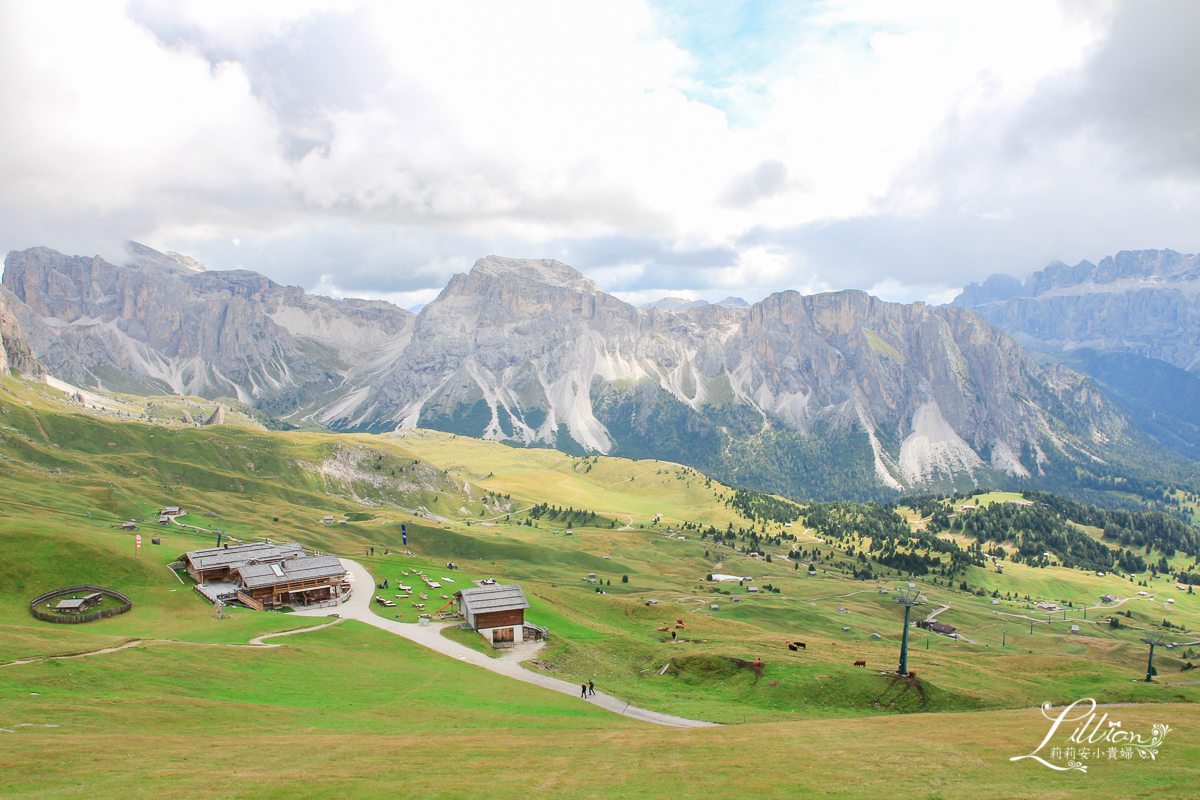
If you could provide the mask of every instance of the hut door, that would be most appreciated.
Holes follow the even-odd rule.
[[[509,628],[495,629],[493,632],[493,642],[514,642],[514,628]]]

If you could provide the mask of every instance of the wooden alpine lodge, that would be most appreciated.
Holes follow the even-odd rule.
[[[237,602],[254,609],[337,605],[348,597],[351,586],[345,580],[346,570],[335,555],[307,555],[300,544],[249,543],[188,552],[181,557],[180,563],[197,582],[196,590],[211,602]]]

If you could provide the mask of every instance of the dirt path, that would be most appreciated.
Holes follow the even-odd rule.
[[[517,646],[499,658],[492,658],[442,636],[441,630],[446,624],[432,623],[426,626],[386,619],[373,613],[369,605],[373,600],[376,582],[364,566],[343,557],[342,562],[354,578],[355,590],[350,599],[337,610],[341,617],[356,620],[403,637],[442,654],[510,678],[575,697],[579,697],[580,685],[523,669],[520,662],[533,657],[542,645]],[[676,727],[704,727],[715,723],[688,719],[639,708],[598,691],[585,701],[618,714],[654,724]],[[321,617],[331,612],[325,609],[295,611],[295,615]]]
[[[122,643],[121,645],[84,652],[71,654],[40,656],[8,662],[0,664],[0,668],[36,663],[43,661],[72,659],[113,653],[139,645],[162,644],[179,644],[206,647],[265,648],[275,648],[283,645],[263,642],[266,639],[313,631],[341,623],[343,619],[337,619],[320,625],[280,632],[263,634],[252,639],[246,644],[234,643],[199,642],[171,639],[136,639]]]
[[[926,617],[925,622],[929,622],[932,620],[936,619],[938,615],[950,609],[952,607],[948,604],[942,606],[935,610]]]
[[[117,646],[79,653],[53,656],[36,657],[3,663],[0,667],[16,666],[50,660],[63,660],[112,653],[141,644],[146,640],[135,639]]]

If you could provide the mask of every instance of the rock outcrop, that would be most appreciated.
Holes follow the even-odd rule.
[[[54,374],[71,383],[117,390],[234,397],[277,414],[290,413],[340,392],[350,376],[372,371],[372,364],[400,342],[411,328],[413,314],[386,303],[358,300],[341,301],[309,295],[298,287],[285,287],[250,271],[208,271],[186,256],[163,254],[131,242],[132,265],[114,265],[100,258],[70,257],[44,247],[8,254],[2,283],[22,304],[17,316],[29,334],[33,352]]]
[[[44,374],[44,369],[34,356],[31,345],[21,326],[14,309],[20,306],[20,301],[4,290],[0,288],[0,375],[7,375],[13,369],[36,376]]]
[[[1057,262],[1034,274],[1023,283],[1010,276],[993,276],[981,286],[971,283],[953,304],[971,308],[1031,349],[1048,352],[1068,351],[1082,348],[1129,353],[1158,359],[1193,372],[1200,372],[1200,255],[1185,255],[1169,250],[1122,251],[1095,264],[1084,260],[1073,267]]]

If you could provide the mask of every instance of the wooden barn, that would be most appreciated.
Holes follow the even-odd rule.
[[[327,601],[340,597],[346,570],[337,557],[332,555],[302,556],[279,562],[244,564],[231,571],[229,580],[239,586],[238,598],[246,605],[259,609],[286,606],[304,606]]]
[[[82,598],[61,600],[56,606],[54,610],[63,613],[74,614],[86,612],[102,601],[103,597],[100,593],[91,593]]]
[[[201,584],[217,581],[229,581],[231,573],[236,569],[244,565],[277,563],[304,556],[302,545],[295,543],[282,544],[248,543],[244,544],[188,552],[180,559],[191,577]]]
[[[454,596],[468,625],[493,644],[516,643],[524,641],[524,611],[530,606],[519,584],[484,586],[459,590]]]

